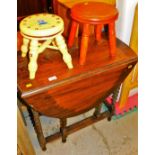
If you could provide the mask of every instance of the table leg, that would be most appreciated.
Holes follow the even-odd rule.
[[[65,62],[69,69],[72,69],[73,67],[71,55],[68,53],[67,47],[64,39],[62,35],[58,35],[58,37],[57,35],[55,39],[58,47],[63,56],[63,61]]]
[[[119,94],[120,86],[118,86],[114,91],[112,95],[112,102],[109,109],[110,113],[109,118],[108,116],[108,121],[111,121],[111,119],[115,111],[115,104],[117,100],[118,94]]]
[[[23,46],[22,44],[21,49],[22,55],[20,56],[25,57],[28,51],[28,47],[29,39],[23,37]]]
[[[81,41],[80,50],[80,65],[84,65],[86,58],[87,50],[88,46],[89,34],[89,24],[84,24],[83,29]]]
[[[102,107],[102,103],[97,106],[96,107],[94,112],[94,116],[97,117],[99,117],[101,113],[100,114]]]
[[[113,22],[109,24],[109,30],[108,28],[109,32],[109,38],[110,52],[110,56],[113,57],[117,54],[115,53],[116,51],[116,40],[115,27],[115,23]]]
[[[40,120],[39,115],[39,113],[32,109],[31,109],[33,116],[34,122],[34,126],[38,139],[40,145],[42,149],[42,150],[46,150],[46,141],[44,136],[43,133]]]
[[[28,65],[29,73],[29,77],[30,79],[34,79],[35,78],[35,74],[37,70],[38,66],[37,63],[38,53],[37,48],[38,50],[38,41],[36,40],[31,40],[30,47],[29,57],[30,61]]]
[[[96,40],[99,41],[101,40],[102,28],[103,25],[101,23],[100,25],[96,25],[95,30]]]
[[[62,141],[63,143],[66,142],[67,134],[66,126],[67,124],[67,119],[65,118],[61,119],[60,120],[60,131],[62,135]]]
[[[69,36],[68,43],[68,47],[72,47],[72,46],[74,42],[75,37],[77,29],[78,23],[74,21],[72,21],[71,30]]]

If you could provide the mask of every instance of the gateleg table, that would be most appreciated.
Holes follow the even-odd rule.
[[[62,141],[65,142],[68,135],[80,129],[100,120],[107,117],[109,121],[114,113],[114,104],[117,98],[118,91],[119,86],[131,71],[134,66],[137,62],[137,55],[124,43],[117,39],[116,46],[116,56],[113,60],[109,56],[108,38],[103,38],[100,43],[98,43],[90,37],[88,49],[88,54],[86,63],[82,66],[78,64],[79,56],[79,49],[76,45],[69,49],[69,53],[71,54],[73,62],[74,67],[72,70],[68,70],[62,61],[61,55],[58,51],[54,50],[51,53],[51,49],[47,49],[42,53],[40,55],[38,62],[39,67],[36,75],[35,80],[29,80],[29,74],[27,68],[28,63],[28,59],[22,58],[20,52],[18,52],[18,63],[17,67],[18,79],[17,81],[18,85],[18,92],[19,96],[23,101],[31,109],[35,127],[39,142],[42,149],[45,150],[46,148],[46,143],[58,138],[62,136]],[[60,132],[56,133],[53,135],[46,137],[43,134],[42,127],[39,118],[40,114],[51,117],[60,118]],[[94,115],[81,121],[71,125],[67,127],[67,118],[75,116],[86,112],[95,107]],[[104,103],[108,106],[108,111],[101,113],[102,101],[111,94],[113,94],[112,104]]]

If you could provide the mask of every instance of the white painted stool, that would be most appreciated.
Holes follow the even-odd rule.
[[[62,35],[62,33],[64,30],[64,23],[61,17],[58,16],[54,14],[42,13],[38,14],[35,14],[27,17],[23,19],[20,23],[20,30],[21,34],[23,37],[23,44],[21,47],[22,57],[25,57],[28,51],[28,46],[30,41],[30,46],[29,57],[30,61],[28,65],[29,75],[29,79],[34,79],[38,67],[37,62],[38,55],[42,52],[47,48],[55,49],[60,50],[63,56],[63,60],[66,64],[69,69],[72,69],[73,67],[72,63],[72,59],[69,53],[68,52],[66,44],[64,39]],[[39,43],[39,41],[44,41],[43,43]],[[52,44],[51,46],[49,45]]]

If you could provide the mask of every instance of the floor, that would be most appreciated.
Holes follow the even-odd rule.
[[[137,109],[133,109],[132,111],[128,112],[125,116],[121,117],[114,117],[111,122],[109,122],[105,119],[94,124],[90,126],[80,130],[68,136],[67,141],[66,143],[62,143],[60,138],[59,139],[47,144],[47,149],[46,151],[42,151],[38,143],[37,138],[28,115],[24,113],[26,120],[29,134],[36,152],[36,155],[138,155],[138,113]],[[46,136],[56,132],[59,130],[59,120],[57,119],[41,116],[41,122],[43,126],[44,135]],[[82,119],[87,117],[92,114],[94,110],[92,110],[82,115],[68,119],[68,124],[72,124],[73,122],[78,121]],[[103,109],[104,111],[104,106]]]

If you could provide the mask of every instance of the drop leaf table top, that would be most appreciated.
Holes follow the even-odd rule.
[[[79,49],[75,46],[68,50],[72,57],[74,68],[70,71],[62,61],[62,56],[58,51],[49,49],[39,55],[38,62],[38,68],[35,80],[30,80],[28,77],[28,72],[27,68],[28,62],[28,58],[21,58],[21,52],[18,52],[17,57],[18,64],[17,65],[17,73],[18,78],[17,82],[18,90],[19,94],[24,101],[31,107],[38,112],[47,116],[55,117],[60,118],[66,118],[74,116],[82,113],[98,105],[98,101],[102,98],[104,98],[110,94],[116,87],[122,83],[125,78],[130,72],[136,63],[137,61],[137,55],[126,45],[121,41],[117,39],[116,57],[112,60],[109,56],[109,47],[107,39],[104,37],[100,43],[96,43],[92,37],[89,41],[87,61],[83,66],[79,65]]]

